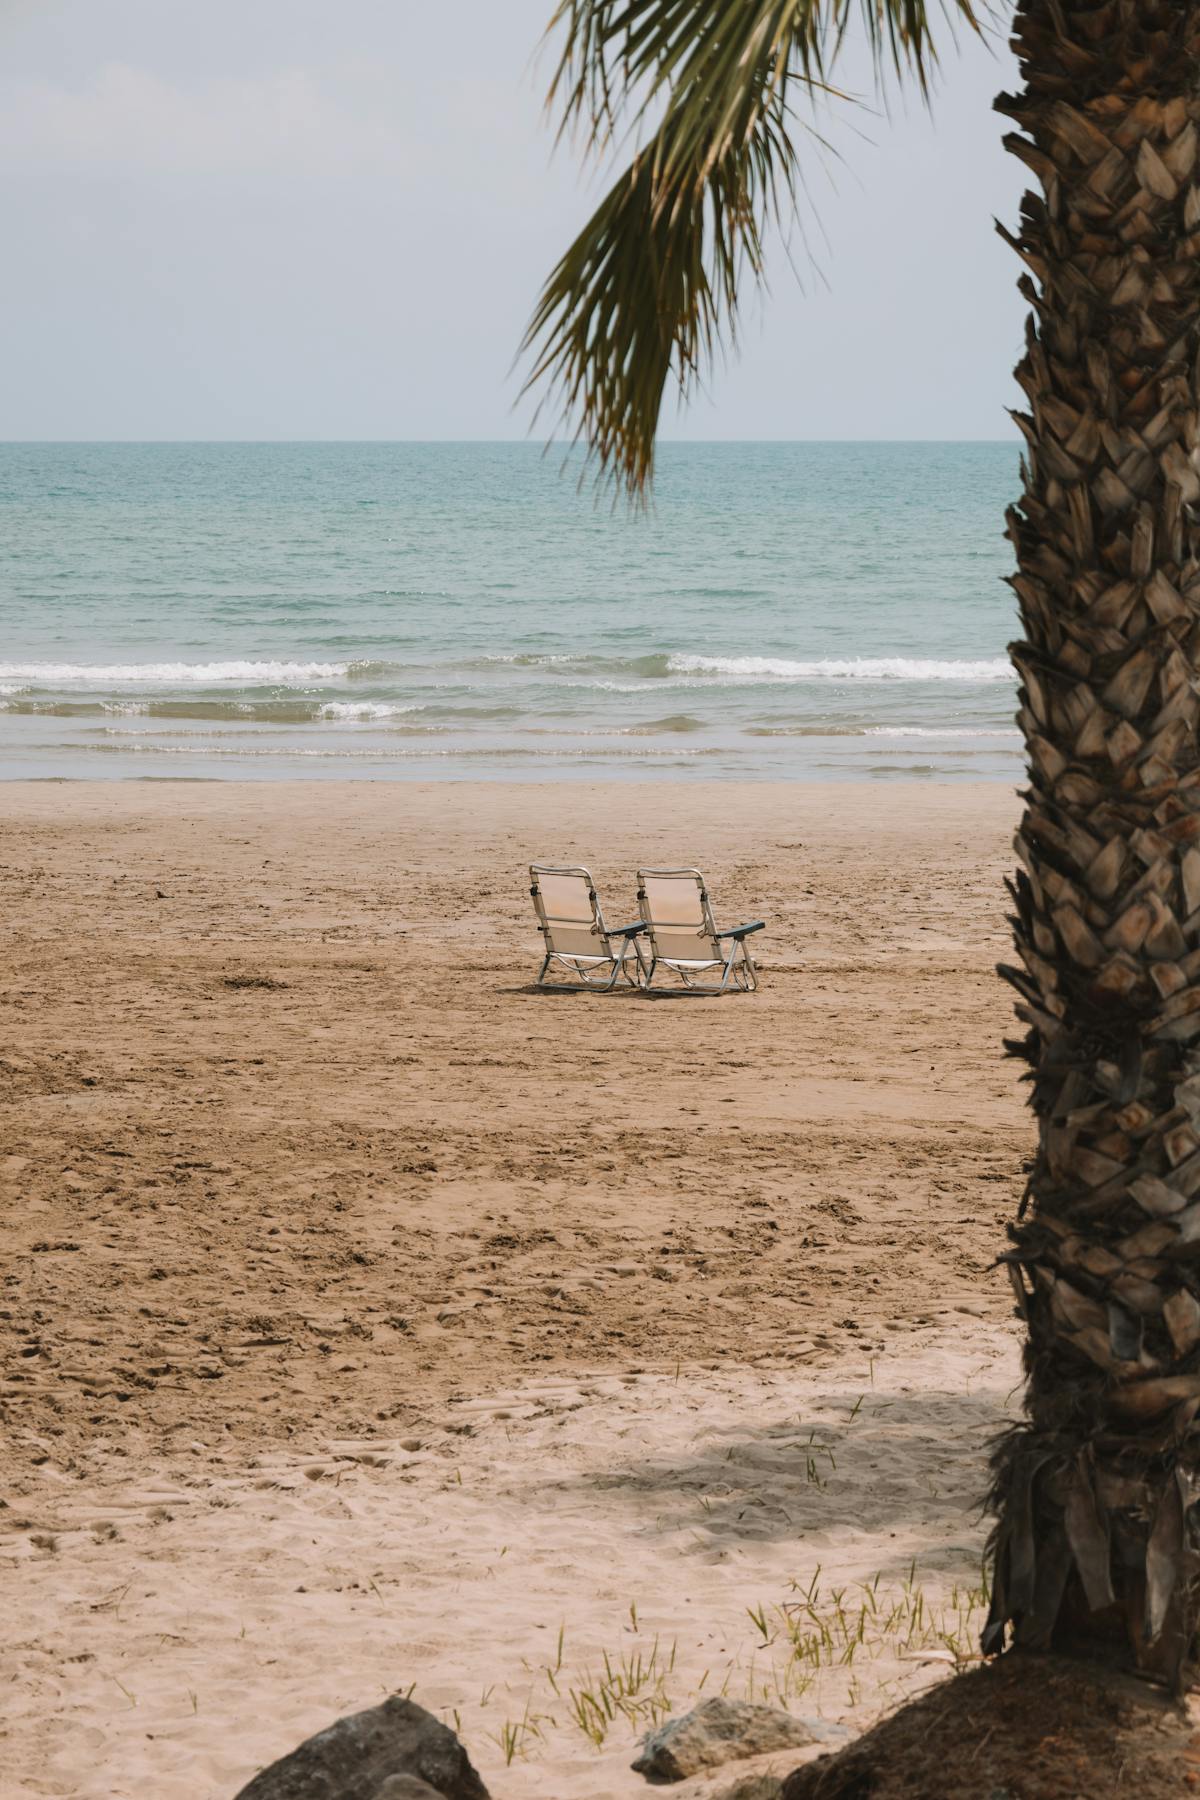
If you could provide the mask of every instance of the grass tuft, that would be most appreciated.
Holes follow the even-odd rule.
[[[638,1732],[654,1727],[670,1714],[673,1706],[665,1685],[675,1667],[676,1647],[673,1643],[668,1654],[661,1654],[657,1636],[648,1655],[639,1649],[630,1650],[615,1659],[603,1652],[603,1676],[586,1673],[578,1686],[569,1686],[566,1697],[571,1720],[597,1749],[602,1746],[611,1726],[622,1717]]]

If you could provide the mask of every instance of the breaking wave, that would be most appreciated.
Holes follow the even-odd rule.
[[[823,658],[810,660],[775,657],[713,657],[672,655],[668,660],[672,672],[703,674],[745,680],[913,681],[1008,682],[1015,679],[1011,666],[1005,658],[947,659],[892,657]]]
[[[674,677],[701,677],[719,683],[822,681],[1013,683],[1015,675],[1006,658],[849,657],[793,658],[778,656],[709,656],[657,651],[631,658],[596,654],[524,653],[481,658],[475,667],[508,666],[542,671],[548,674],[575,677],[591,675],[666,681]]]
[[[346,677],[371,665],[356,665],[346,662],[297,662],[281,660],[237,660],[192,663],[166,661],[139,663],[87,664],[47,662],[0,663],[0,683],[15,682],[58,686],[80,684],[107,686],[130,683],[165,686],[207,686],[223,683],[290,686]]]

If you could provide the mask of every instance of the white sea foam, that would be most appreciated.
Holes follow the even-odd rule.
[[[419,709],[414,705],[406,705],[383,702],[325,702],[319,706],[317,716],[323,719],[337,721],[372,720],[389,718],[411,713]]]
[[[866,728],[864,735],[892,738],[949,739],[988,739],[1005,742],[1019,742],[1021,734],[1013,729],[993,729],[966,727],[959,728],[949,727],[934,728],[902,726],[875,726]]]
[[[1011,666],[1005,658],[951,659],[894,656],[797,659],[771,656],[715,656],[652,653],[632,658],[591,656],[512,654],[482,658],[483,666],[500,664],[563,672],[569,684],[635,692],[648,681],[683,677],[714,684],[772,681],[937,682],[993,683],[1015,681]],[[58,688],[133,685],[173,688],[227,685],[293,687],[357,677],[386,678],[400,672],[400,664],[357,660],[304,662],[279,659],[235,659],[190,663],[178,661],[94,664],[55,662],[0,663],[0,696],[9,696],[29,684]],[[372,716],[364,702],[328,716]],[[595,680],[595,675],[626,676],[626,682]]]
[[[910,657],[862,657],[803,659],[749,656],[713,657],[673,654],[668,659],[668,668],[672,673],[709,675],[744,680],[916,681],[1009,682],[1016,680],[1011,666],[1005,658],[949,659]]]
[[[221,684],[298,686],[347,676],[357,666],[348,662],[298,662],[279,660],[230,660],[199,663],[161,662],[119,664],[83,664],[48,662],[0,663],[0,684],[13,681],[59,687],[79,685],[151,684],[161,686],[207,686]]]
[[[523,668],[567,678],[560,685],[592,686],[615,692],[637,691],[648,682],[665,682],[680,686],[694,685],[694,677],[706,684],[773,681],[907,681],[1012,682],[1016,679],[1010,663],[1003,657],[954,659],[904,656],[793,658],[778,656],[715,656],[653,651],[631,656],[597,653],[514,653],[487,655],[466,666]]]

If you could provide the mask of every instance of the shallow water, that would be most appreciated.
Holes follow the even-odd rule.
[[[1019,777],[1014,685],[1003,647],[1016,631],[1002,516],[1017,487],[1017,449],[1000,444],[741,444],[664,446],[653,511],[638,517],[596,498],[557,457],[528,444],[0,445],[0,776],[362,777],[640,775]]]

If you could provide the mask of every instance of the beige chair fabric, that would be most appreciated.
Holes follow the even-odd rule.
[[[760,920],[725,931],[718,931],[702,874],[694,868],[638,871],[638,908],[646,928],[645,938],[635,941],[644,987],[650,988],[660,967],[676,978],[676,986],[695,992],[722,993],[734,989],[751,992],[757,988],[757,974],[747,938],[765,928]]]
[[[590,871],[581,866],[530,865],[530,890],[544,943],[544,958],[537,979],[538,985],[581,987],[610,992],[621,979],[637,987],[641,965],[636,953],[636,941],[645,928],[641,922],[614,930],[606,925]],[[551,969],[568,978],[564,981],[547,981]],[[632,953],[633,971],[626,967]]]

